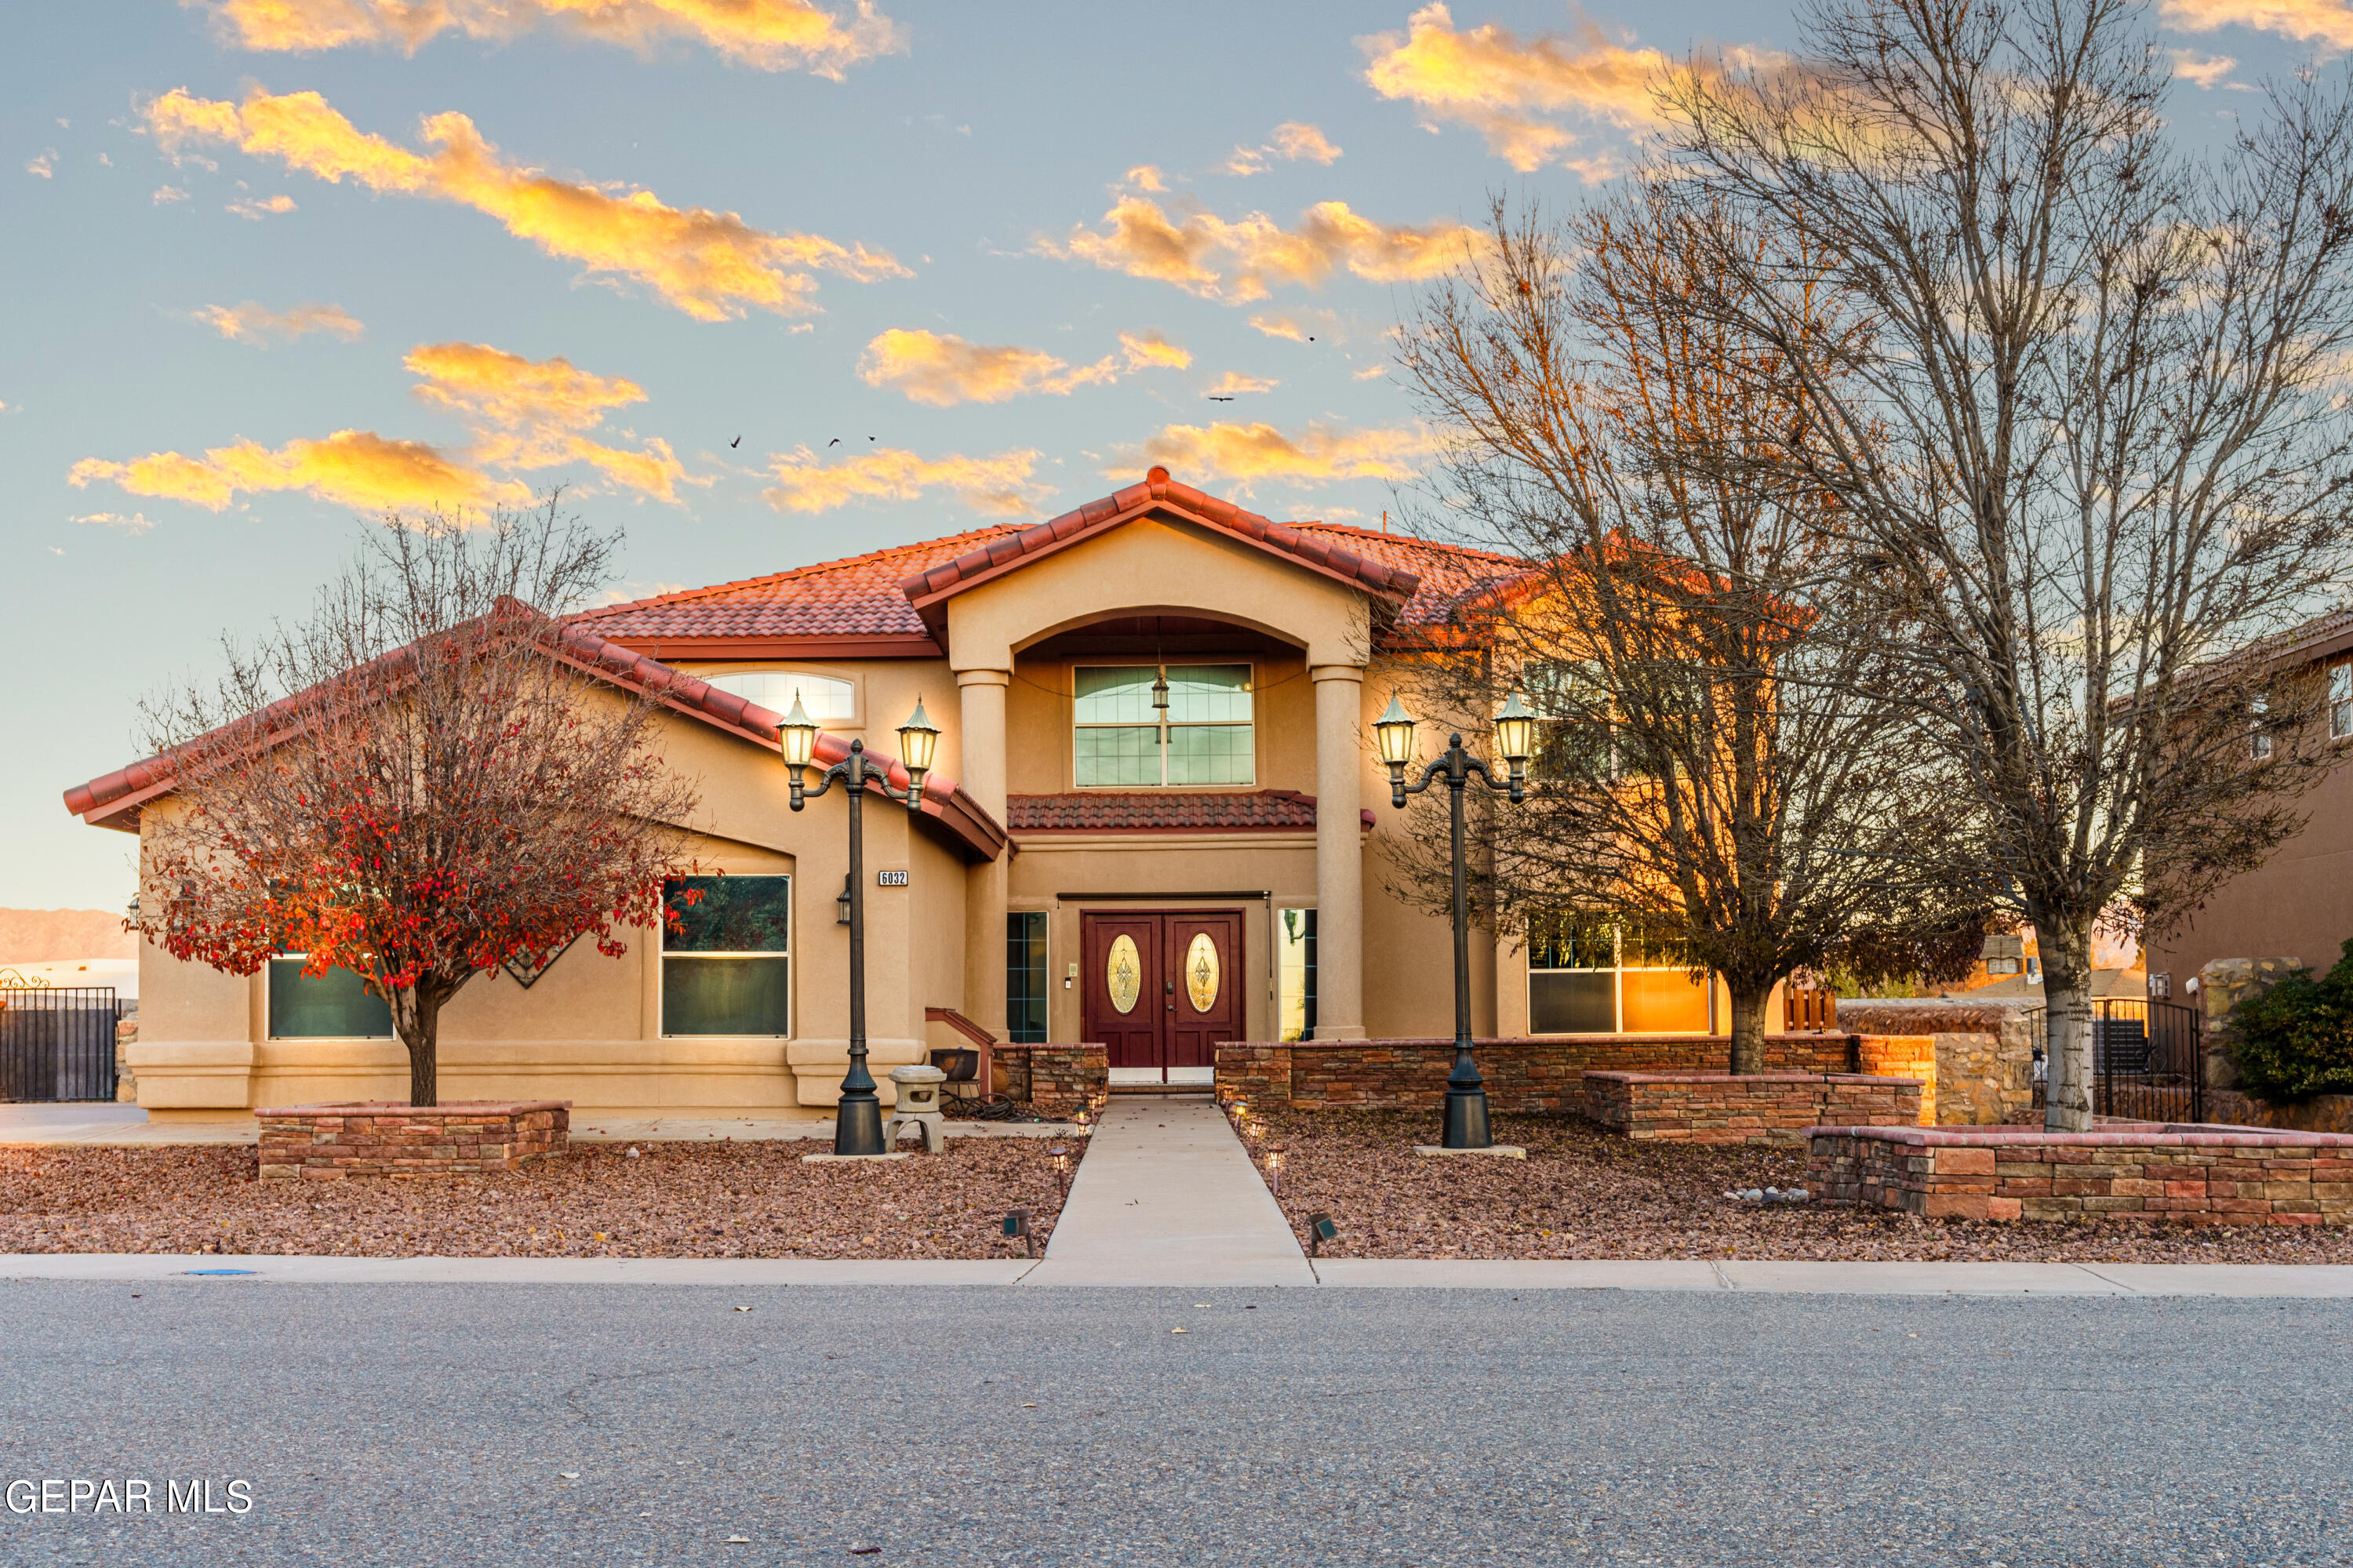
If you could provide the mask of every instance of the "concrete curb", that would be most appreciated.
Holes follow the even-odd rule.
[[[184,1281],[192,1284],[599,1284],[763,1287],[823,1286],[899,1287],[1342,1288],[1675,1291],[1722,1294],[1817,1294],[2031,1298],[2060,1296],[2353,1298],[2353,1266],[1745,1262],[1691,1260],[1322,1260],[1312,1281],[1292,1267],[1229,1266],[1119,1269],[1107,1264],[1043,1263],[1023,1258],[965,1260],[343,1257],[299,1255],[0,1255],[0,1280]],[[205,1276],[197,1270],[252,1270],[248,1274]]]

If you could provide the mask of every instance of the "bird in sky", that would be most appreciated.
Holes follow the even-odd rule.
[[[739,434],[730,444],[732,449],[740,447],[742,438]]]
[[[829,448],[832,445],[837,445],[840,443],[840,438],[835,438],[828,443]]]
[[[1235,400],[1234,397],[1229,396],[1208,395],[1208,400],[1229,402]]]

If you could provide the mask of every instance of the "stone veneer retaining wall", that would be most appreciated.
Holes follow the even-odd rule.
[[[1706,1073],[1643,1073],[1589,1071],[1584,1075],[1586,1115],[1596,1123],[1635,1140],[1709,1144],[1748,1143],[1803,1144],[1810,1130],[1834,1118],[1843,1125],[1917,1127],[1922,1118],[1922,1085],[1918,1080],[1852,1074],[1777,1073],[1743,1075]]]
[[[1217,1050],[1216,1087],[1220,1102],[1240,1097],[1261,1106],[1288,1105],[1302,1109],[1428,1109],[1441,1107],[1455,1052],[1451,1038],[1221,1044]],[[1495,1112],[1583,1111],[1582,1075],[1590,1070],[1726,1073],[1730,1041],[1725,1036],[1628,1035],[1492,1039],[1474,1041],[1477,1062]],[[1767,1072],[1849,1073],[1856,1066],[1858,1046],[1852,1036],[1839,1033],[1767,1034],[1764,1053]]]
[[[1099,1043],[1071,1044],[997,1044],[989,1048],[993,1063],[1003,1067],[1008,1097],[1030,1105],[1041,1115],[1062,1117],[1103,1097],[1109,1091],[1107,1048]]]
[[[1923,1216],[2000,1221],[2113,1218],[2205,1224],[2312,1225],[2353,1223],[2353,1136],[2203,1126],[2114,1124],[2089,1133],[1824,1126],[1811,1129],[1809,1184],[1823,1200],[1902,1209]]]
[[[1841,1000],[1838,1005],[1839,1027],[1867,1036],[1926,1037],[1932,1042],[1932,1060],[1906,1068],[1928,1078],[1934,1121],[1943,1125],[2000,1125],[2034,1120],[2032,1057],[2037,1043],[2033,1011],[2026,1006],[1950,999]],[[1894,1066],[1876,1067],[1865,1063],[1862,1071],[1892,1071]]]
[[[259,1124],[259,1175],[262,1180],[436,1177],[514,1170],[527,1162],[560,1156],[568,1146],[570,1101],[455,1102],[425,1108],[386,1101],[258,1109],[254,1114]]]

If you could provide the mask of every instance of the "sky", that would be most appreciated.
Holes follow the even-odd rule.
[[[70,818],[60,791],[138,758],[140,700],[216,667],[219,641],[293,614],[353,552],[368,513],[524,504],[554,484],[586,522],[625,533],[623,599],[744,577],[1014,518],[1042,519],[1134,482],[1152,464],[1268,515],[1381,526],[1429,459],[1432,435],[1389,366],[1390,330],[1452,265],[1493,194],[1566,211],[1600,193],[1640,155],[1651,73],[1693,48],[1773,54],[1799,42],[1784,7],[1668,0],[1607,12],[1537,3],[1008,6],[847,0],[80,0],[23,9],[0,56],[0,644],[14,672],[0,725],[0,907],[118,907],[132,891],[132,839]],[[2187,137],[2223,135],[2263,77],[2353,47],[2353,0],[2164,0],[2153,16],[2178,69],[2172,113]]]

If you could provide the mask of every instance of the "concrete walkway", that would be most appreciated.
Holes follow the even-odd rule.
[[[1023,1281],[1039,1285],[1306,1286],[1314,1277],[1283,1214],[1223,1116],[1207,1097],[1113,1098],[1075,1177],[1042,1264]]]

